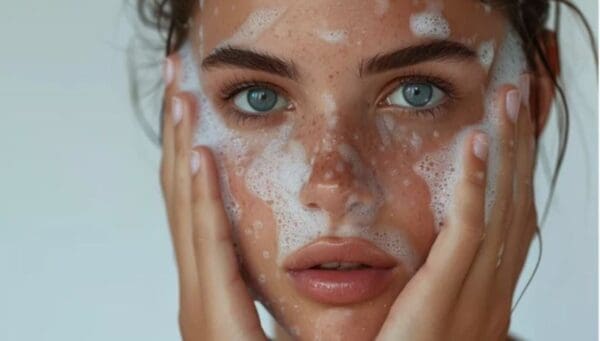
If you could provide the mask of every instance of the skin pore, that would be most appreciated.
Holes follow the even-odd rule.
[[[368,338],[377,333],[397,296],[425,259],[438,232],[443,226],[443,213],[448,204],[455,164],[454,150],[466,127],[486,127],[493,138],[492,85],[507,78],[493,74],[491,66],[509,32],[504,17],[475,1],[340,2],[238,1],[224,2],[207,0],[196,16],[192,31],[191,56],[197,63],[202,90],[199,94],[200,111],[194,143],[212,147],[219,165],[225,199],[243,269],[252,291],[290,334],[307,339]],[[283,265],[289,255],[319,238],[349,237],[362,238],[397,260],[390,283],[376,296],[354,304],[323,304],[299,294],[290,281]],[[248,114],[249,90],[264,89],[263,96],[276,96],[275,107],[267,113]],[[410,105],[406,100],[427,102],[421,106]]]

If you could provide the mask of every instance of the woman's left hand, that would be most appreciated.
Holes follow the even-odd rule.
[[[455,189],[454,204],[449,213],[446,226],[442,229],[434,243],[426,261],[396,299],[378,336],[377,340],[506,340],[510,322],[512,297],[537,225],[537,218],[533,198],[532,182],[535,150],[534,127],[527,106],[522,106],[518,90],[511,86],[504,86],[497,95],[501,104],[499,119],[500,149],[498,175],[496,179],[496,200],[487,225],[485,223],[486,157],[481,158],[473,148],[477,139],[482,139],[481,135],[473,134],[468,137],[463,150],[463,169]]]

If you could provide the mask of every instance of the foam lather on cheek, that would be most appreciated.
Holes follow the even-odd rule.
[[[496,191],[498,171],[500,167],[500,148],[499,133],[497,129],[501,112],[497,97],[498,91],[502,86],[510,84],[518,87],[521,74],[525,72],[527,67],[526,60],[518,35],[511,27],[507,32],[502,45],[496,55],[490,75],[489,83],[484,95],[484,118],[480,124],[466,127],[457,134],[447,147],[442,148],[434,153],[426,154],[415,164],[414,171],[423,178],[430,188],[431,206],[437,231],[441,228],[453,195],[458,175],[458,170],[463,168],[458,146],[464,146],[466,134],[476,128],[487,133],[490,138],[485,206],[486,212],[486,222],[496,199]]]
[[[502,46],[499,50],[494,64],[492,69],[490,81],[485,96],[485,118],[483,123],[480,128],[488,133],[490,137],[488,168],[488,180],[486,190],[486,222],[495,202],[498,172],[500,168],[500,146],[499,133],[497,129],[499,121],[499,115],[501,115],[498,94],[498,90],[505,85],[519,86],[521,75],[527,71],[527,60],[518,34],[511,26],[508,30]]]
[[[276,23],[285,11],[285,8],[275,7],[270,7],[257,10],[249,15],[245,22],[240,27],[236,33],[230,38],[218,45],[222,46],[230,44],[238,44],[243,43],[250,44],[256,41],[260,37],[263,32]]]
[[[182,91],[187,91],[193,93],[196,97],[199,107],[200,114],[198,114],[198,128],[194,135],[193,145],[206,145],[215,153],[219,156],[215,158],[219,172],[221,190],[223,197],[223,202],[230,219],[236,229],[241,215],[240,207],[235,201],[229,188],[229,184],[228,175],[223,160],[223,154],[231,155],[237,163],[247,152],[247,143],[234,131],[228,128],[203,91],[200,82],[200,73],[197,67],[190,44],[188,41],[181,49],[179,53],[181,60],[182,75],[179,86]]]
[[[449,37],[451,32],[449,25],[447,21],[442,14],[443,5],[441,1],[433,1],[429,2],[426,10],[422,12],[411,15],[410,20],[410,28],[414,35],[418,37],[422,37],[440,39],[444,39]]]
[[[304,148],[301,144],[295,141],[288,142],[292,129],[292,125],[287,125],[286,129],[266,147],[262,153],[254,160],[246,173],[245,179],[249,190],[271,206],[276,223],[279,229],[279,261],[292,252],[309,243],[318,236],[326,233],[328,224],[328,216],[323,211],[310,209],[302,204],[299,199],[302,187],[308,180],[311,171],[306,159]]]

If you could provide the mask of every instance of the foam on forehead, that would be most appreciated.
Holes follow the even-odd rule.
[[[268,8],[261,8],[251,13],[233,36],[218,45],[221,46],[231,44],[235,45],[240,44],[253,44],[262,34],[266,30],[279,20],[282,15],[287,9],[280,7],[270,7]]]
[[[439,1],[430,0],[428,2],[426,10],[418,13],[412,14],[410,18],[410,28],[414,35],[418,37],[422,37],[440,39],[444,39],[449,37],[451,32],[449,25],[442,13],[443,7],[443,2],[438,0]]]
[[[348,30],[317,30],[316,32],[319,38],[324,41],[331,44],[340,44],[346,42],[348,34]]]

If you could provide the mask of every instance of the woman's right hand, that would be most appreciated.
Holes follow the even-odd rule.
[[[192,148],[193,128],[198,120],[195,116],[197,102],[192,94],[180,91],[178,84],[180,76],[180,57],[172,54],[165,63],[165,81],[167,85],[165,96],[165,114],[163,118],[162,148],[163,152],[160,169],[161,184],[177,263],[179,282],[179,325],[183,340],[265,340],[256,309],[240,272],[232,242],[229,222],[221,199],[217,169],[210,150],[205,147]]]

